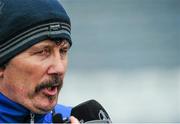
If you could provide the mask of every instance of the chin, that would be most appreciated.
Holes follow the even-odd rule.
[[[44,114],[53,110],[53,109],[57,103],[57,98],[52,98],[54,99],[50,98],[52,99],[47,98],[49,99],[47,100],[38,101],[41,103],[39,104],[34,105],[35,111],[32,111],[38,114]]]
[[[36,107],[34,113],[40,114],[44,114],[49,112],[52,111],[56,104],[53,104],[55,105],[45,106]]]

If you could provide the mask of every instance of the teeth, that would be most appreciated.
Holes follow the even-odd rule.
[[[52,87],[47,87],[47,90],[52,90],[56,87],[58,86],[50,86]]]
[[[51,90],[52,90],[52,87],[49,87],[46,89]]]

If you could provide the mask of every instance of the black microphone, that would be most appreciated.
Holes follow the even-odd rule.
[[[104,108],[97,101],[93,100],[88,100],[90,101],[87,101],[78,105],[73,108],[72,107],[71,115],[77,118],[80,122],[81,123],[112,123],[112,122],[108,114]]]
[[[64,121],[62,115],[63,114],[57,113],[55,114],[54,112],[52,119],[54,124],[55,123],[64,123]]]
[[[97,101],[93,100],[89,100],[89,101],[84,102],[78,105],[73,108],[72,107],[71,115],[77,118],[80,122],[81,123],[112,123],[112,122],[108,114],[104,108]],[[62,119],[62,115],[59,113],[58,113],[53,116],[53,122],[56,123],[70,123],[68,118],[64,119]]]

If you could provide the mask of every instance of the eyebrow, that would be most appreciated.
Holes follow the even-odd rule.
[[[70,49],[70,44],[69,43],[65,41],[64,43],[63,41],[61,42],[57,43],[59,44],[55,43],[57,44],[44,43],[32,46],[29,50],[30,51],[32,51],[37,50],[41,48],[41,49],[44,48],[52,48],[56,46],[58,46],[60,48]]]
[[[70,43],[67,41],[59,41],[61,42],[56,42],[57,47],[58,46],[67,47],[69,50],[70,46]]]
[[[53,47],[53,45],[49,44],[41,44],[39,45],[35,45],[30,48],[30,50],[34,50],[35,48],[35,50],[41,48]]]

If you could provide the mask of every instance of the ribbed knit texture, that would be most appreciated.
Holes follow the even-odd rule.
[[[1,66],[15,56],[35,44],[43,40],[47,39],[51,39],[56,41],[59,40],[63,39],[67,39],[71,46],[71,27],[70,20],[67,14],[61,4],[56,0],[0,0],[0,66]]]

